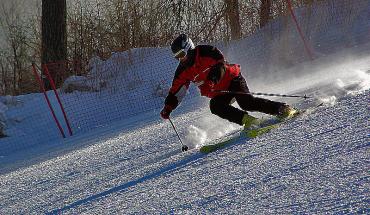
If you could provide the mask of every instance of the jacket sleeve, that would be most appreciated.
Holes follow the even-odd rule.
[[[187,70],[189,69],[180,64],[177,69],[173,80],[172,85],[167,96],[165,100],[165,105],[167,105],[174,109],[180,104],[182,100],[185,96],[188,90],[190,84],[190,80],[187,76]]]

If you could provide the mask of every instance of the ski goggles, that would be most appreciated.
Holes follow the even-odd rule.
[[[184,58],[186,55],[187,54],[185,50],[184,49],[180,49],[179,51],[174,54],[174,57],[179,60],[180,59]]]

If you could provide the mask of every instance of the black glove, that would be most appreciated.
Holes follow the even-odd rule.
[[[221,62],[217,63],[211,67],[209,72],[207,76],[207,79],[216,84],[221,80],[225,73],[226,69],[225,63],[224,62]]]
[[[165,105],[161,112],[160,113],[161,117],[164,119],[169,119],[171,113],[173,109],[168,105]]]

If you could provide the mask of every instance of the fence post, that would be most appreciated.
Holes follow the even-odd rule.
[[[52,78],[46,65],[45,63],[43,66],[44,67],[44,71],[50,83],[56,97],[63,114],[65,122],[66,122],[70,137],[71,136],[73,135],[71,127],[68,119],[64,108],[61,102],[58,92],[57,92],[55,84]]]
[[[49,108],[60,132],[64,139],[66,137],[62,128],[62,127],[59,122],[57,118],[53,108],[48,97],[45,89],[44,84],[40,76],[37,72],[34,63],[32,63],[33,72],[37,80],[40,85],[40,89],[41,89],[43,93]]]

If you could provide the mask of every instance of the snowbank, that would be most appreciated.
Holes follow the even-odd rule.
[[[6,123],[7,120],[6,119],[5,113],[8,109],[6,105],[4,105],[1,101],[0,103],[0,138],[5,137],[5,133]]]
[[[76,76],[71,76],[65,80],[61,88],[62,92],[67,93],[73,93],[74,91],[85,92],[98,92],[104,88],[105,86],[106,88],[106,84],[103,80],[95,79],[94,77]]]
[[[20,105],[21,103],[19,100],[19,98],[11,96],[0,96],[0,139],[1,137],[5,137],[7,136],[5,131],[9,125],[7,124],[13,124],[13,123],[18,121],[17,118],[9,118],[6,113],[9,109],[14,108]]]

